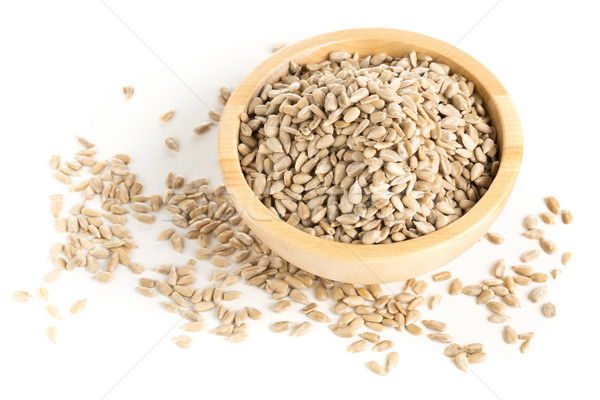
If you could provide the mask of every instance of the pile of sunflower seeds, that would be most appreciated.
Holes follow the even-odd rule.
[[[85,200],[101,197],[103,211],[93,209],[82,202],[72,207],[68,218],[61,216],[63,195],[51,195],[51,213],[56,219],[56,228],[59,233],[69,233],[69,242],[52,245],[50,256],[58,267],[44,278],[49,283],[57,279],[61,271],[84,266],[102,283],[110,282],[119,263],[126,266],[136,273],[144,273],[142,266],[129,260],[130,249],[137,247],[125,225],[129,206],[135,218],[150,224],[163,205],[172,215],[171,221],[174,226],[166,229],[159,235],[158,240],[169,240],[174,251],[183,252],[186,239],[197,241],[196,259],[209,259],[216,268],[204,287],[198,287],[193,259],[183,266],[163,265],[153,270],[165,279],[140,278],[137,292],[152,299],[157,293],[168,298],[160,304],[168,312],[179,313],[190,322],[180,327],[188,333],[205,330],[206,324],[202,314],[214,309],[219,325],[210,331],[234,343],[247,339],[247,318],[260,319],[263,313],[251,306],[231,311],[225,304],[242,296],[242,291],[226,290],[242,279],[249,285],[263,288],[274,299],[273,312],[284,312],[292,307],[292,302],[301,304],[308,319],[321,323],[331,323],[331,318],[309,299],[305,291],[314,286],[314,298],[321,303],[331,298],[336,302],[331,311],[339,316],[337,322],[329,326],[335,335],[345,338],[361,337],[348,346],[348,351],[355,353],[367,350],[370,342],[375,352],[392,350],[394,344],[391,340],[381,339],[379,333],[392,329],[418,335],[423,333],[422,324],[431,340],[447,344],[444,354],[451,357],[458,368],[466,372],[470,363],[483,362],[488,358],[481,343],[472,343],[461,348],[447,332],[447,324],[436,320],[422,320],[419,308],[426,303],[424,293],[429,285],[423,280],[408,279],[402,292],[394,295],[384,295],[379,285],[369,285],[362,287],[330,281],[301,270],[282,259],[263,246],[247,227],[230,203],[223,186],[211,191],[205,178],[186,182],[184,177],[170,173],[167,177],[164,196],[141,196],[142,186],[126,168],[130,158],[123,153],[105,161],[95,161],[93,145],[84,139],[78,139],[87,148],[76,155],[76,160],[61,165],[59,156],[52,156],[51,165],[59,182],[69,183],[70,177],[77,177],[83,165],[90,168],[91,177],[71,186],[70,191],[83,191]],[[535,272],[528,265],[512,266],[516,276],[504,276],[505,269],[503,260],[499,260],[493,267],[494,278],[484,280],[481,285],[464,287],[458,278],[449,284],[449,294],[477,295],[477,304],[486,304],[493,313],[489,320],[493,322],[507,322],[506,305],[492,299],[498,295],[511,307],[521,307],[520,301],[514,294],[515,283],[546,282],[547,274]],[[290,331],[290,336],[304,336],[313,328],[310,322],[278,321],[272,327],[274,332]],[[555,246],[549,246],[533,215],[528,215],[524,222],[526,238],[534,230],[542,248],[549,254],[555,253]],[[398,363],[398,353],[392,351],[386,357],[385,368],[375,361],[367,363],[368,368],[380,375],[387,375]],[[514,343],[518,337],[524,340],[520,351],[527,352],[534,333],[518,335],[507,325],[504,335],[506,343]],[[563,223],[573,222],[570,211],[559,209],[557,199],[549,198],[546,203],[553,213],[562,215]],[[531,292],[528,298],[533,302],[541,302],[548,291],[542,285]],[[172,339],[178,347],[189,348],[193,342],[191,336],[181,335]],[[434,282],[446,281],[453,277],[449,271],[442,271],[431,276]],[[557,309],[551,302],[542,306],[543,316],[554,317]],[[12,297],[18,302],[28,301],[32,296],[23,291],[16,291]],[[72,314],[79,314],[87,304],[84,298],[76,302],[71,309]],[[62,319],[59,308],[49,304],[46,309],[53,318]],[[48,338],[56,344],[58,334],[55,325],[47,329]],[[429,308],[433,309],[441,302],[441,294],[429,298]],[[488,239],[497,245],[503,242],[500,234],[488,234]],[[108,258],[104,270],[99,272],[98,258]],[[48,289],[40,288],[37,293],[44,300],[48,299]],[[571,253],[564,253],[562,258],[564,265],[569,261]],[[110,228],[103,219],[113,224]]]
[[[102,161],[95,160],[96,151],[90,141],[79,139],[86,148],[75,155],[75,161],[61,163],[58,156],[52,156],[51,165],[58,180],[71,185],[69,191],[82,192],[85,200],[74,205],[67,216],[61,215],[64,195],[51,195],[51,210],[58,232],[68,235],[68,242],[52,245],[50,256],[57,267],[46,276],[47,283],[56,280],[61,272],[84,267],[100,282],[110,282],[120,264],[141,275],[136,291],[148,298],[162,297],[160,304],[166,311],[179,314],[189,321],[179,328],[190,334],[207,329],[204,313],[214,313],[218,324],[209,331],[234,343],[245,341],[248,336],[247,319],[260,320],[263,313],[250,305],[233,309],[226,304],[243,296],[243,291],[231,288],[242,283],[263,289],[273,300],[273,313],[284,313],[296,304],[306,316],[306,321],[281,320],[273,324],[272,330],[277,333],[288,331],[291,337],[304,336],[312,330],[312,322],[328,324],[333,334],[352,341],[346,349],[354,354],[371,349],[375,352],[388,352],[383,366],[374,360],[366,364],[376,374],[387,375],[398,363],[398,353],[393,351],[394,341],[380,336],[398,330],[421,336],[425,331],[430,340],[445,344],[444,354],[452,359],[457,368],[467,372],[468,365],[488,360],[482,343],[475,343],[459,346],[448,332],[448,326],[443,321],[421,318],[422,310],[427,304],[431,311],[441,303],[442,295],[438,293],[426,299],[425,294],[430,285],[423,279],[409,279],[400,293],[386,294],[380,285],[355,285],[328,280],[297,268],[272,252],[249,229],[234,208],[223,185],[211,190],[207,179],[201,178],[188,181],[181,175],[168,174],[163,195],[142,195],[143,186],[127,168],[131,158],[123,153]],[[448,271],[436,272],[431,278],[433,283],[448,281],[448,294],[476,296],[476,304],[486,304],[491,311],[490,322],[503,323],[508,322],[507,307],[520,308],[522,303],[515,293],[515,286],[547,282],[548,275],[524,264],[512,266],[514,275],[506,274],[505,262],[501,259],[494,264],[491,277],[477,285],[465,286]],[[152,224],[161,208],[171,213],[170,225],[156,239],[169,242],[174,251],[181,253],[189,246],[193,246],[196,259],[209,260],[215,268],[206,282],[198,281],[195,259],[191,259],[184,265],[165,264],[148,271],[130,259],[131,251],[137,247],[126,225],[130,214],[139,221]],[[556,253],[556,246],[538,226],[538,218],[532,214],[524,219],[525,237],[538,240],[541,250],[534,249],[525,254]],[[507,325],[504,331],[504,340],[511,344],[522,338],[521,352],[527,352],[534,333],[519,334]],[[572,222],[572,213],[559,207],[555,198],[546,201],[552,215],[561,215],[565,225]],[[530,292],[529,301],[541,303],[547,294],[547,286],[540,286]],[[172,339],[178,347],[189,348],[194,341],[190,335],[178,335]],[[542,305],[542,314],[548,318],[556,316],[556,308],[551,302]],[[32,296],[22,290],[12,294],[16,301],[28,301]],[[84,298],[73,305],[71,312],[76,315],[87,305]],[[69,179],[80,177],[84,167],[89,167],[89,176],[74,185]],[[486,236],[494,245],[503,243],[502,235],[491,233]],[[49,305],[46,310],[53,318],[61,318],[59,308]],[[48,337],[56,343],[58,330],[53,325],[47,329]],[[85,202],[98,197],[102,203],[99,210]],[[42,299],[48,300],[48,289],[40,288],[37,292]],[[564,265],[570,260],[571,254],[567,252],[561,257]],[[107,259],[102,269],[98,260]],[[559,275],[556,269],[552,274],[555,279]],[[332,301],[331,309],[323,308]]]
[[[428,234],[447,225],[469,211],[488,189],[499,166],[496,133],[484,108],[482,97],[475,92],[474,84],[427,55],[413,52],[402,58],[393,58],[383,53],[363,58],[341,51],[334,51],[326,61],[299,66],[291,62],[288,72],[275,83],[266,85],[250,103],[241,118],[239,152],[241,165],[248,183],[254,192],[275,215],[295,227],[318,237],[348,243],[372,244],[397,242]]]

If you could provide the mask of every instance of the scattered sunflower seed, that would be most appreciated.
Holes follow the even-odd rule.
[[[47,313],[52,317],[57,319],[61,320],[62,318],[60,311],[56,306],[49,304],[46,308]]]
[[[496,278],[500,278],[499,279],[504,277],[505,267],[504,261],[503,259],[499,259],[494,265],[493,270],[493,274]]]
[[[540,245],[543,250],[548,254],[555,254],[558,250],[558,248],[555,243],[550,240],[545,238],[541,238],[540,241]]]
[[[217,111],[213,110],[210,110],[208,113],[208,117],[212,120],[216,122],[219,122],[221,117],[221,113]]]
[[[501,234],[492,232],[488,232],[486,235],[487,238],[490,243],[498,245],[501,244],[504,242],[504,238]]]
[[[458,353],[453,357],[454,364],[455,362],[456,367],[464,372],[468,372],[468,369],[469,361],[467,353],[463,351],[462,351]]]
[[[458,294],[461,293],[463,285],[461,281],[457,278],[455,279],[454,279],[450,285],[449,290],[449,294],[453,296]]]
[[[434,308],[438,307],[441,302],[442,296],[441,294],[435,294],[431,299],[429,304],[429,308],[433,310]]]
[[[39,297],[42,299],[47,301],[49,298],[49,293],[47,289],[43,287],[40,287],[37,292]]]
[[[523,222],[523,226],[524,226],[526,230],[531,230],[536,228],[537,226],[537,218],[534,214],[530,214],[526,216]]]
[[[447,330],[447,325],[444,323],[440,321],[432,320],[422,320],[423,325],[429,329],[433,331],[439,332],[443,332]]]
[[[180,336],[173,337],[172,340],[176,346],[186,349],[189,349],[191,345],[192,341],[192,338],[186,335],[178,335]]]
[[[179,149],[178,143],[176,139],[172,137],[169,137],[165,139],[165,145],[171,150],[177,152]]]
[[[487,354],[484,352],[476,352],[478,353],[469,354],[468,356],[468,360],[469,364],[479,363],[487,361]]]
[[[55,345],[57,342],[57,336],[58,336],[57,332],[57,328],[54,326],[49,326],[47,329],[47,336],[51,342],[52,341]]]
[[[520,260],[525,263],[528,263],[536,260],[541,255],[541,251],[539,250],[531,250],[526,252],[521,255]]]
[[[85,308],[87,304],[87,299],[83,299],[76,301],[73,305],[70,310],[72,314],[76,315],[81,313]]]
[[[540,218],[545,224],[550,225],[554,225],[556,224],[556,220],[553,214],[548,212],[545,212],[540,214]]]
[[[511,317],[507,315],[495,314],[488,317],[488,320],[493,323],[504,323],[510,320],[513,317]]]
[[[524,341],[520,347],[520,350],[522,354],[526,354],[530,349],[530,345],[531,339],[528,339]]]
[[[547,293],[547,286],[541,286],[539,287],[534,289],[529,295],[529,300],[535,303],[541,302],[543,300]]]
[[[126,86],[122,88],[123,93],[127,99],[129,99],[133,96],[134,92],[134,87],[130,86]]]
[[[394,345],[393,341],[389,340],[385,340],[378,343],[373,346],[372,350],[378,352],[390,350]]]
[[[205,121],[207,122],[203,122],[194,127],[193,131],[196,135],[200,135],[208,131],[213,124],[213,122],[211,121]]]
[[[348,347],[347,351],[352,353],[356,353],[365,351],[368,347],[368,343],[366,339],[361,339],[355,342],[354,342]]]
[[[509,326],[511,325],[506,325],[504,331],[503,335],[505,342],[509,344],[513,344],[516,343],[518,338],[516,330]]]
[[[399,360],[399,355],[397,352],[393,351],[387,355],[386,359],[386,363],[385,370],[386,368],[386,373],[390,373],[393,369],[397,367]]]
[[[554,305],[550,302],[543,304],[542,311],[543,315],[548,318],[552,318],[556,316],[556,309]]]
[[[560,206],[558,201],[555,197],[551,196],[545,199],[546,205],[550,211],[554,214],[558,215],[560,212]]]
[[[180,330],[181,329],[188,332],[196,332],[201,331],[205,329],[205,322],[203,321],[193,321],[180,326]]]
[[[384,367],[383,367],[378,363],[374,361],[369,361],[367,364],[368,368],[373,372],[379,375],[383,376],[387,375],[387,373]]]
[[[433,280],[437,282],[440,281],[442,281],[450,279],[452,275],[451,274],[449,271],[445,271],[434,274],[432,277]]]
[[[306,335],[311,329],[313,324],[309,323],[311,322],[305,321],[294,327],[291,332],[290,335],[295,337],[302,336]]]
[[[561,210],[561,218],[563,223],[566,224],[571,224],[573,221],[573,217],[572,213],[568,210]]]
[[[453,342],[453,339],[451,335],[443,333],[430,333],[432,334],[428,334],[428,337],[433,340],[438,342],[445,343],[449,343]]]
[[[12,297],[14,301],[21,302],[25,302],[34,297],[27,292],[25,291],[16,291],[12,293]]]
[[[455,343],[453,343],[449,345],[444,349],[444,355],[446,355],[448,357],[453,357],[457,355],[461,350],[459,345]]]
[[[174,116],[175,112],[174,110],[170,110],[160,116],[159,120],[161,121],[159,122],[165,122],[170,120]]]

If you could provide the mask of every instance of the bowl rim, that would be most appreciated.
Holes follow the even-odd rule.
[[[443,41],[413,32],[383,28],[360,28],[327,33],[303,40],[276,52],[256,67],[239,85],[229,99],[221,118],[218,136],[218,150],[219,162],[224,182],[236,208],[244,218],[252,218],[256,223],[257,237],[268,232],[306,252],[313,252],[325,258],[335,252],[335,257],[352,262],[359,260],[369,268],[369,261],[380,259],[382,253],[390,253],[391,257],[399,257],[416,252],[425,247],[434,247],[442,241],[457,240],[472,233],[487,214],[493,214],[495,219],[503,208],[515,184],[522,158],[522,131],[517,111],[505,88],[489,70],[465,52]],[[378,40],[397,40],[404,43],[411,43],[429,54],[438,54],[453,70],[465,75],[474,82],[477,93],[486,92],[490,99],[486,111],[491,106],[495,115],[493,123],[498,132],[502,129],[503,137],[499,147],[501,157],[498,171],[488,190],[468,212],[448,225],[429,234],[400,242],[371,245],[338,242],[313,236],[288,224],[271,213],[256,196],[246,181],[240,164],[238,152],[240,117],[252,97],[267,83],[275,81],[282,74],[275,71],[286,70],[290,61],[305,59],[320,48],[357,39],[361,41]]]

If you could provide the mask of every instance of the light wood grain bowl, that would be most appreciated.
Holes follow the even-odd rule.
[[[218,154],[224,182],[238,211],[252,231],[272,250],[291,263],[314,274],[338,281],[356,283],[379,283],[403,280],[426,273],[446,264],[468,249],[485,234],[505,206],[517,178],[522,156],[522,134],[518,114],[508,93],[490,71],[466,53],[440,40],[410,32],[392,29],[369,28],[334,32],[307,39],[280,50],[262,63],[244,79],[231,96],[223,113],[219,129]],[[245,112],[248,103],[265,84],[274,82],[287,71],[290,60],[299,64],[324,61],[333,50],[344,50],[352,54],[357,52],[362,56],[384,52],[392,56],[404,56],[412,51],[423,52],[450,66],[452,70],[463,75],[475,83],[477,92],[483,97],[486,110],[498,132],[501,161],[498,172],[488,191],[467,214],[447,226],[428,235],[398,243],[369,245],[341,243],[314,237],[291,226],[274,216],[254,194],[245,179],[240,165],[237,147],[241,113]]]

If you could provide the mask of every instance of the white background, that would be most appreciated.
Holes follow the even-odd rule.
[[[597,253],[598,229],[598,67],[600,59],[593,43],[600,33],[592,2],[456,1],[260,2],[108,1],[106,7],[101,1],[3,2],[0,8],[0,85],[2,197],[2,254],[0,354],[0,397],[7,399],[91,399],[243,397],[288,398],[358,398],[363,396],[486,399],[594,397],[597,375],[597,283],[600,277]],[[45,285],[40,278],[52,268],[46,257],[49,246],[60,238],[54,231],[47,197],[64,189],[52,179],[46,163],[55,152],[67,160],[77,148],[72,136],[81,134],[98,144],[101,158],[123,151],[133,155],[132,166],[149,193],[161,192],[165,174],[173,170],[190,178],[208,176],[218,183],[218,166],[215,153],[216,129],[199,138],[190,129],[206,118],[206,107],[166,68],[165,64],[210,107],[217,107],[216,92],[222,83],[234,87],[279,41],[293,41],[332,30],[369,26],[397,28],[423,33],[455,44],[482,62],[501,80],[513,97],[523,123],[525,154],[519,180],[508,206],[493,228],[507,237],[504,246],[495,246],[483,241],[447,267],[467,284],[486,278],[493,261],[503,256],[509,266],[518,262],[519,254],[537,245],[519,236],[521,219],[528,213],[544,211],[543,196],[554,195],[575,214],[576,223],[546,228],[562,251],[573,250],[574,258],[558,280],[549,282],[549,299],[557,306],[558,316],[551,321],[542,317],[538,306],[524,300],[524,309],[514,311],[512,325],[520,332],[537,332],[528,355],[502,342],[502,326],[486,322],[488,311],[466,296],[444,297],[442,306],[433,312],[424,311],[423,318],[442,319],[458,343],[484,342],[490,361],[472,367],[472,373],[459,372],[442,353],[443,346],[428,339],[394,331],[384,336],[395,341],[401,359],[399,367],[386,378],[369,373],[364,364],[371,359],[383,362],[382,353],[348,354],[345,349],[351,340],[334,337],[323,324],[301,339],[270,332],[269,324],[280,319],[303,320],[297,304],[283,316],[268,311],[272,301],[261,291],[238,284],[246,293],[232,308],[247,304],[262,308],[266,316],[260,321],[249,321],[249,341],[234,345],[206,332],[195,334],[191,350],[177,349],[169,339],[178,334],[178,316],[161,310],[158,298],[149,300],[134,293],[137,276],[119,269],[114,284],[101,286],[84,271],[63,274],[56,284]],[[135,237],[140,246],[133,256],[149,268],[165,262],[184,263],[192,253],[191,244],[184,255],[175,254],[166,244],[153,241],[166,221],[149,226],[135,225]],[[50,289],[51,302],[63,310],[64,321],[51,320],[39,298],[23,304],[10,301],[10,293],[17,289],[33,292],[43,284]],[[540,272],[560,268],[559,255],[544,256],[533,264]],[[73,316],[67,311],[75,300],[88,297],[88,307],[80,316]],[[174,156],[162,144],[167,135],[180,140],[181,151]],[[53,346],[44,335],[49,323],[58,326],[59,342]],[[131,101],[125,101],[119,90],[128,83],[137,89]],[[167,124],[158,124],[158,115],[175,108],[177,116]],[[432,283],[426,294],[446,293],[447,283]],[[200,261],[198,277],[205,280],[213,268]],[[208,325],[213,328],[217,323],[209,316]]]

